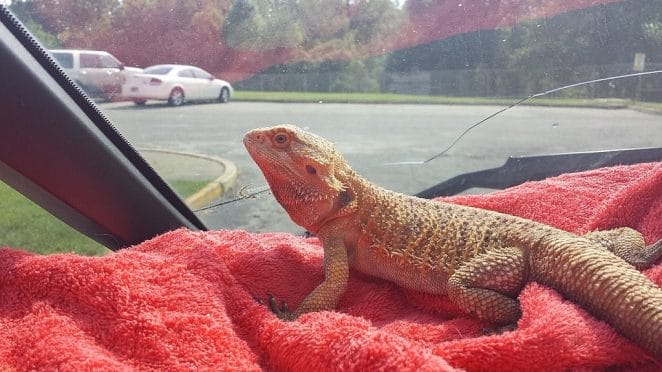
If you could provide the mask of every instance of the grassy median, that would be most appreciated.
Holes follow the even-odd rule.
[[[23,249],[40,254],[64,253],[73,252],[84,255],[98,256],[108,254],[110,250],[67,225],[4,183],[0,182],[0,247],[10,247]],[[197,181],[186,181],[178,180],[170,182],[173,189],[185,198],[205,186],[207,182]]]
[[[395,94],[387,93],[335,93],[313,92],[282,92],[248,91],[237,90],[232,99],[239,101],[278,102],[323,103],[357,103],[380,104],[434,104],[457,105],[493,105],[506,106],[516,102],[523,97],[462,97],[440,96]],[[525,105],[559,107],[609,108],[609,109],[626,108],[643,109],[662,113],[662,103],[633,101],[629,99],[610,98],[606,99],[558,98],[548,98],[544,97],[532,99],[524,103]]]

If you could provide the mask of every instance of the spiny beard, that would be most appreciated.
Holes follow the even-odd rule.
[[[291,183],[284,185],[272,185],[271,188],[277,200],[285,207],[292,205],[308,204],[326,200],[335,196],[338,192],[327,190],[322,190],[316,187],[312,187],[308,184],[298,183]]]

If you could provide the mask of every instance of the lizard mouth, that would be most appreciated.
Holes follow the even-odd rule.
[[[257,156],[260,159],[265,157],[264,154],[264,140],[265,136],[262,134],[256,134],[255,131],[250,131],[245,134],[243,139],[243,143],[246,149],[250,155],[255,161]]]
[[[258,143],[263,143],[263,139],[265,136],[256,132],[255,130],[252,130],[244,134],[243,141],[243,143],[246,148],[250,151],[251,147],[255,146]]]

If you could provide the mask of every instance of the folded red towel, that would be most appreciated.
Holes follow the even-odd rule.
[[[481,336],[481,323],[458,312],[445,297],[407,291],[385,281],[352,272],[348,290],[336,312],[310,313],[292,322],[281,322],[253,299],[270,293],[294,307],[323,279],[321,247],[315,238],[307,239],[279,233],[253,234],[241,231],[191,232],[183,229],[164,234],[132,248],[99,258],[64,255],[39,256],[12,249],[0,249],[0,369],[147,369],[190,369],[203,367],[253,370],[262,368],[295,370],[386,369],[448,370],[454,368],[476,369],[595,368],[626,365],[639,368],[660,368],[660,361],[650,360],[642,350],[553,290],[531,282],[520,294],[523,315],[515,331],[491,336]],[[600,169],[526,184],[489,195],[452,197],[445,201],[487,208],[534,219],[577,233],[628,225],[642,232],[649,243],[662,238],[662,163]],[[662,287],[662,262],[644,273]]]

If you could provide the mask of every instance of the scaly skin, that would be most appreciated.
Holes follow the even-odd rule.
[[[387,190],[372,184],[354,172],[331,143],[290,124],[249,131],[244,138],[246,148],[263,173],[274,195],[295,223],[316,234],[323,244],[325,280],[292,312],[277,307],[271,298],[272,309],[281,319],[293,319],[308,312],[334,309],[347,286],[350,268],[394,282],[403,287],[434,294],[445,294],[464,311],[484,321],[503,326],[514,324],[522,314],[516,296],[527,282],[534,281],[550,286],[604,320],[657,358],[662,358],[662,290],[633,267],[642,268],[652,265],[662,254],[662,240],[647,247],[640,233],[628,228],[589,233],[581,237],[534,221],[495,212],[412,197]]]

